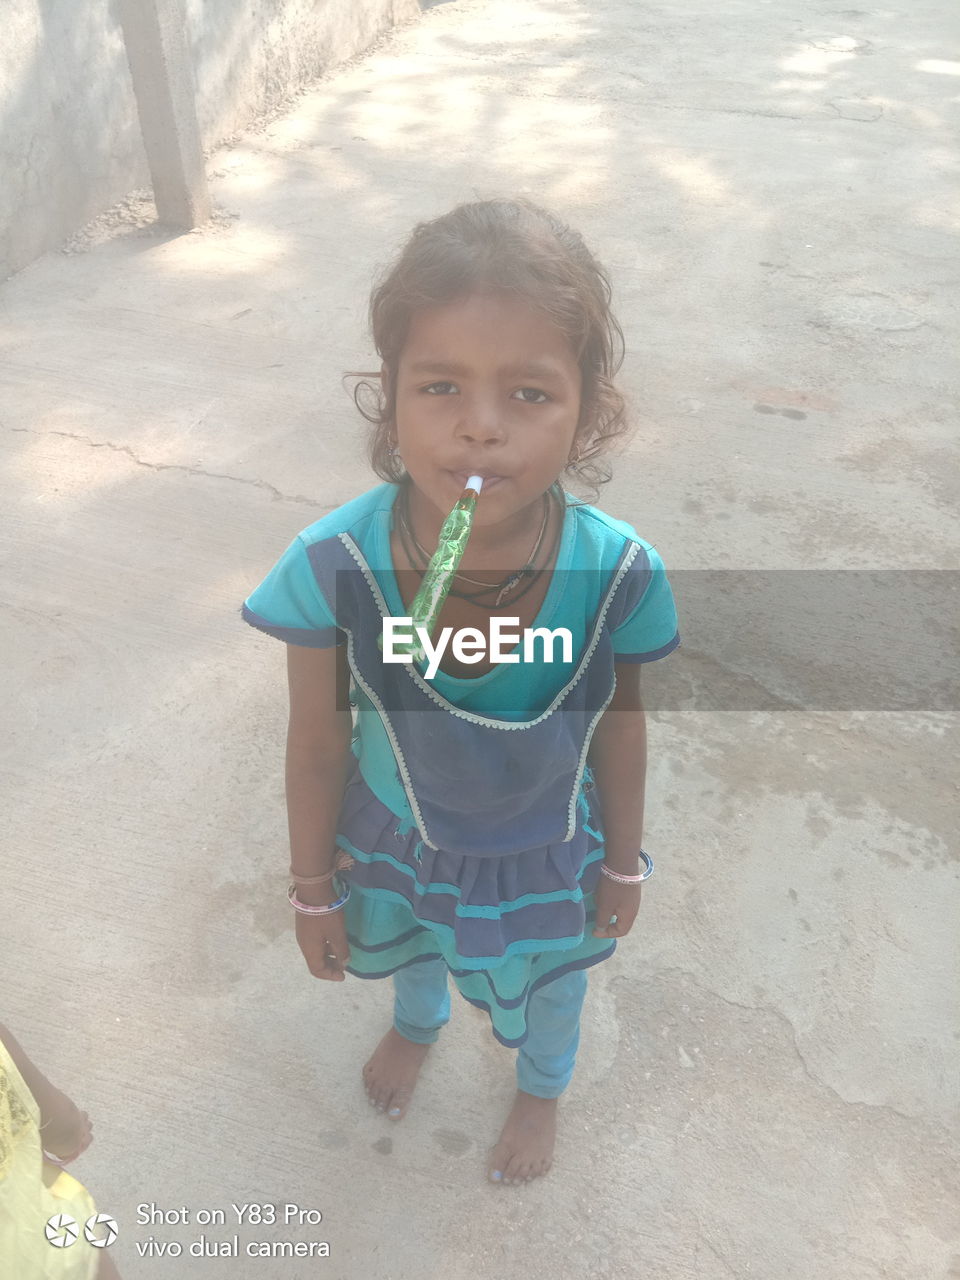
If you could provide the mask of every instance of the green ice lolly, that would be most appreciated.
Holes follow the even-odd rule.
[[[477,499],[483,484],[483,477],[474,475],[469,477],[461,497],[446,518],[441,528],[437,548],[430,560],[410,609],[414,638],[406,644],[394,641],[394,653],[411,653],[416,661],[423,661],[426,655],[415,629],[421,626],[432,639],[435,626],[467,545],[473,521]]]

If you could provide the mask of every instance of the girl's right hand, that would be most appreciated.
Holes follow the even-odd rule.
[[[311,974],[320,979],[342,982],[345,978],[344,967],[350,959],[343,909],[325,916],[313,916],[300,912],[296,912],[296,938]]]

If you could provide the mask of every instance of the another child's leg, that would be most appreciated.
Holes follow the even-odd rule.
[[[513,1106],[488,1163],[490,1180],[509,1184],[530,1180],[547,1172],[551,1165],[555,1141],[557,1100],[572,1078],[579,1038],[580,1013],[587,987],[587,972],[579,968],[539,988],[530,998],[527,1013],[528,1038],[518,1051],[517,1068],[518,1091]]]
[[[448,986],[448,967],[442,959],[412,963],[394,974],[394,1024],[386,1034],[363,1069],[365,1087],[371,1104],[395,1120],[401,1119],[409,1106],[420,1068],[430,1046],[438,1037],[440,1029],[450,1018],[450,1000]]]

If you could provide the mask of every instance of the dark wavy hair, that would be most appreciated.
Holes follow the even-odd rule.
[[[352,394],[357,409],[374,428],[367,445],[372,468],[383,480],[398,482],[406,475],[398,458],[390,452],[399,361],[413,314],[421,307],[448,303],[473,293],[509,292],[541,310],[568,337],[581,369],[581,412],[575,439],[580,458],[565,469],[595,490],[611,478],[609,466],[597,461],[628,428],[625,399],[612,380],[625,358],[623,333],[611,310],[612,289],[607,274],[588,249],[580,235],[547,210],[526,199],[498,198],[463,204],[436,219],[418,224],[394,264],[381,275],[370,296],[370,329],[386,373],[350,372],[343,376],[377,381],[357,383]],[[373,401],[365,407],[360,396],[372,393]]]

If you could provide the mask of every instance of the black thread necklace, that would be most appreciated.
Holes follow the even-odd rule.
[[[502,606],[503,598],[526,577],[529,581],[511,603],[516,603],[532,589],[544,569],[535,567],[535,561],[542,545],[549,517],[551,490],[544,494],[544,514],[537,540],[526,563],[522,568],[507,575],[499,584],[484,584],[463,574],[458,573],[454,576],[481,587],[480,591],[473,593],[460,592],[451,588],[449,594],[492,611]],[[415,537],[409,515],[409,484],[405,484],[402,490],[399,511],[398,529],[404,552],[412,569],[422,577],[431,557]],[[410,545],[411,540],[424,563],[424,568],[415,565]],[[499,594],[492,604],[479,598],[495,591]],[[559,535],[559,530],[547,558],[547,564],[552,557]]]

